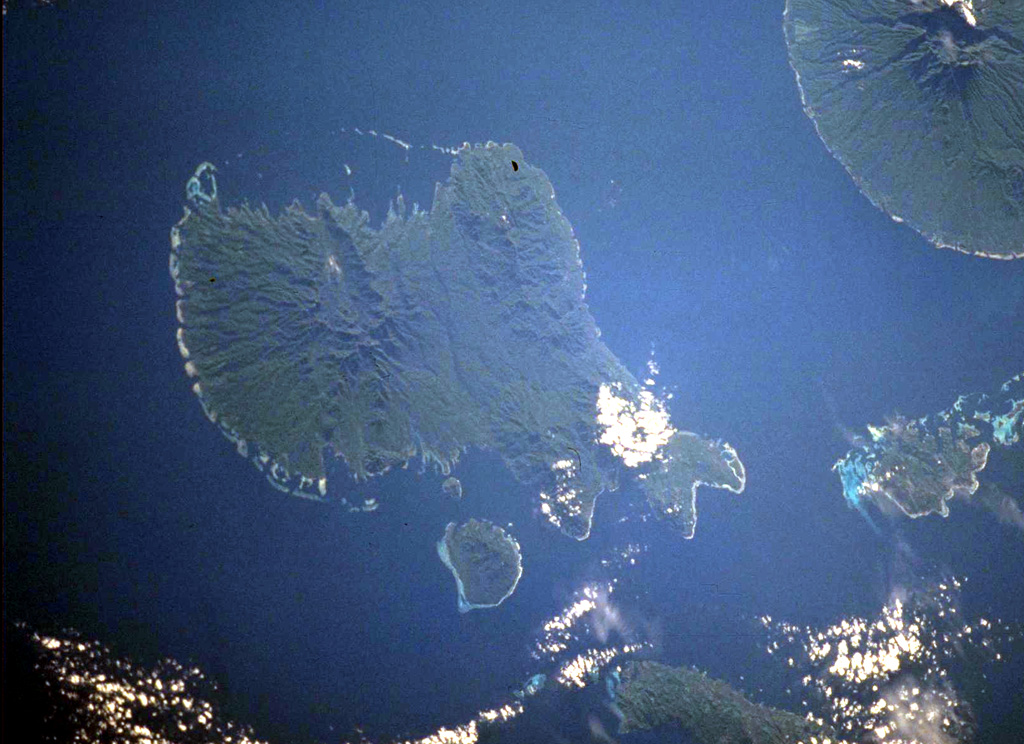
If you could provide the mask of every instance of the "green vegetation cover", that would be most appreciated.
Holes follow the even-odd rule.
[[[870,501],[884,511],[891,512],[893,506],[907,516],[915,518],[930,514],[949,515],[948,501],[955,497],[967,499],[979,490],[978,474],[986,467],[993,445],[1001,447],[1020,446],[1024,421],[1024,375],[1017,375],[1002,385],[995,395],[975,394],[961,396],[951,407],[936,414],[917,419],[895,416],[883,426],[867,426],[870,436],[836,463],[832,469],[839,474],[847,503],[866,516],[865,501]]]
[[[905,221],[938,246],[993,258],[1024,257],[1024,3],[1008,0],[786,0],[784,32],[806,112],[829,150],[841,161],[865,195],[895,219]]]
[[[625,665],[614,699],[624,719],[620,728],[621,734],[664,727],[681,729],[694,741],[703,744],[774,744],[837,740],[834,733],[824,726],[795,714],[753,703],[725,682],[710,678],[704,673],[692,669],[671,667],[654,662],[630,662]]]
[[[500,527],[483,520],[472,519],[460,526],[449,522],[443,537],[437,544],[438,555],[454,576],[458,589],[458,609],[463,613],[476,609],[496,607],[514,592],[523,571],[520,545]]]
[[[605,345],[584,301],[584,276],[578,243],[544,172],[526,162],[516,146],[491,144],[460,149],[446,183],[437,185],[431,210],[407,209],[400,196],[378,229],[352,201],[340,207],[321,194],[311,215],[297,201],[276,218],[264,207],[221,207],[212,164],[201,164],[185,189],[191,205],[171,233],[171,270],[177,293],[178,341],[188,375],[209,419],[280,489],[299,496],[327,498],[328,459],[339,456],[358,480],[378,475],[417,456],[446,473],[470,445],[497,451],[515,476],[538,494],[545,517],[570,537],[587,538],[597,495],[617,484],[617,468],[634,468],[657,513],[670,516],[690,538],[696,521],[695,490],[700,483],[742,491],[746,474],[732,447],[671,428],[664,408],[619,362]]]

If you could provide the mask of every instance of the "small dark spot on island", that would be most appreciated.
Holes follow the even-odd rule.
[[[511,163],[513,170],[517,172],[519,168],[517,161],[513,160],[512,159]]]
[[[216,281],[215,277],[212,277],[208,280],[212,283]]]

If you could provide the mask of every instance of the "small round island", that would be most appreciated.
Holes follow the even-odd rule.
[[[437,544],[438,555],[454,576],[458,587],[458,610],[463,613],[476,609],[496,607],[513,593],[522,574],[522,563],[520,546],[516,540],[501,528],[485,520],[471,519],[460,526],[453,522],[447,525],[444,536]]]

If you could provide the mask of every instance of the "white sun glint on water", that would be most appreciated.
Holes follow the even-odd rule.
[[[59,637],[26,631],[39,657],[36,665],[46,679],[46,685],[65,701],[72,712],[73,743],[84,744],[107,739],[128,744],[169,744],[182,741],[202,741],[211,744],[263,744],[249,727],[228,721],[211,701],[217,687],[197,668],[184,666],[168,658],[150,669],[118,657],[99,643],[78,638],[72,630]],[[652,645],[643,634],[630,628],[614,598],[620,581],[635,565],[644,548],[634,543],[612,551],[599,563],[610,578],[585,582],[573,592],[560,610],[542,622],[528,650],[531,661],[537,668],[532,689],[501,697],[463,722],[443,725],[428,733],[389,740],[394,744],[476,744],[488,727],[499,726],[527,712],[532,697],[546,690],[567,692],[598,683],[605,669]],[[369,740],[359,730],[355,736],[339,741],[366,744]]]
[[[923,591],[896,590],[875,618],[849,617],[823,629],[798,626],[764,616],[759,619],[769,635],[766,651],[798,674],[799,683],[825,708],[824,718],[843,736],[853,741],[868,740],[893,744],[958,742],[972,738],[974,726],[970,705],[953,683],[952,665],[968,656],[977,656],[979,665],[1003,660],[1010,646],[1019,647],[1024,637],[1021,627],[983,617],[968,622],[959,616],[956,604],[964,580],[952,578]]]
[[[664,403],[649,389],[640,390],[637,403],[622,395],[622,383],[601,384],[597,401],[598,414],[597,421],[602,430],[599,439],[600,443],[609,446],[612,452],[628,467],[635,468],[641,464],[651,462],[677,430],[672,426]]]

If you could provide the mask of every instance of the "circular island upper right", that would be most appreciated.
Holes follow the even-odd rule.
[[[999,0],[787,0],[783,23],[791,65],[796,74],[803,106],[827,148],[840,160],[863,193],[896,221],[907,222],[936,246],[994,259],[1024,258],[1024,3]]]

